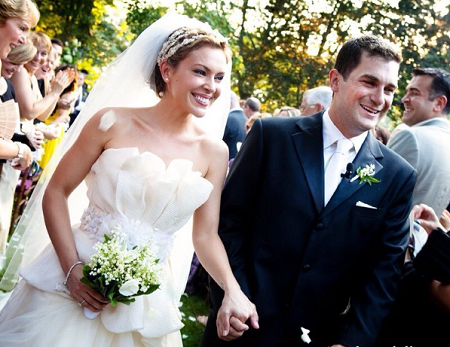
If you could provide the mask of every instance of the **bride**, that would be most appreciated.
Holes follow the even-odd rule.
[[[226,326],[231,314],[244,323],[248,318],[258,320],[255,307],[242,292],[232,274],[225,251],[217,232],[221,188],[226,173],[228,155],[226,145],[220,140],[229,108],[230,52],[226,39],[205,24],[181,15],[168,14],[147,28],[131,46],[111,64],[96,84],[82,112],[66,138],[61,153],[54,154],[11,241],[7,254],[11,259],[0,286],[3,290],[11,288],[17,281],[19,269],[22,277],[0,314],[0,340],[4,346],[183,346],[179,331],[182,325],[177,305],[186,283],[193,250],[192,241],[201,262],[217,283],[221,283],[232,312],[224,316]],[[81,282],[82,266],[91,257],[98,232],[111,220],[120,220],[127,229],[152,231],[164,277],[160,289],[149,295],[139,297],[129,306],[120,304],[113,308],[105,298]],[[83,315],[82,307],[101,313],[91,321]],[[81,182],[86,178],[88,202],[84,205]],[[75,217],[82,222],[70,227]],[[192,229],[187,225],[193,214]],[[86,208],[80,218],[77,211]]]

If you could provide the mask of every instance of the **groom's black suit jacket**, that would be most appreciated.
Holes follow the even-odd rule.
[[[281,335],[299,338],[301,327],[309,329],[312,342],[309,346],[325,346],[338,342],[348,346],[372,346],[383,318],[387,315],[395,295],[402,268],[409,232],[408,215],[411,209],[411,199],[416,177],[414,169],[398,155],[377,141],[369,134],[353,163],[355,168],[375,164],[375,175],[382,183],[369,184],[343,179],[329,203],[324,208],[324,177],[322,123],[322,112],[311,117],[257,119],[237,156],[227,180],[222,197],[219,233],[227,251],[233,271],[242,289],[256,305],[260,319],[260,329],[248,331],[234,342],[218,342],[213,318],[209,320],[202,346],[233,346],[260,347],[279,346]],[[215,283],[211,283],[212,318],[221,304],[223,292]],[[373,209],[356,206],[359,201],[378,208]]]

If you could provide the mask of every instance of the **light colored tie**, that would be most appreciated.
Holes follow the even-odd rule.
[[[342,178],[341,175],[345,170],[348,163],[349,153],[353,147],[353,143],[346,138],[342,138],[337,141],[337,147],[334,153],[331,157],[327,166],[325,174],[325,183],[324,206],[328,203],[338,186]]]

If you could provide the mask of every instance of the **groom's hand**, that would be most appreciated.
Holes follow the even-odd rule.
[[[221,328],[218,327],[218,335],[222,340],[229,341],[235,340],[243,335],[243,333],[249,329],[248,325],[240,321],[238,318],[231,316],[229,321],[229,325],[227,327]],[[226,336],[224,334],[227,332]]]
[[[244,332],[250,328],[245,322],[249,320],[251,326],[255,329],[259,329],[258,316],[255,305],[250,301],[240,289],[235,291],[233,290],[226,292],[217,316],[216,324],[219,338],[229,341],[237,338],[243,335]]]

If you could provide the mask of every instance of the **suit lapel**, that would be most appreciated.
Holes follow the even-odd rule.
[[[303,168],[309,188],[311,192],[316,208],[319,213],[322,211],[324,202],[324,179],[323,156],[322,123],[322,113],[316,115],[302,118],[297,122],[297,125],[301,130],[291,136],[300,162]]]
[[[383,168],[382,164],[377,159],[383,158],[379,142],[369,133],[353,162],[355,170],[360,167],[363,168],[369,164],[375,164],[375,177]],[[360,180],[357,179],[350,183],[351,179],[345,179],[344,177],[322,213],[322,217],[331,212],[352,195],[368,183],[364,183],[360,184]],[[356,175],[352,174],[351,178],[352,178]]]

